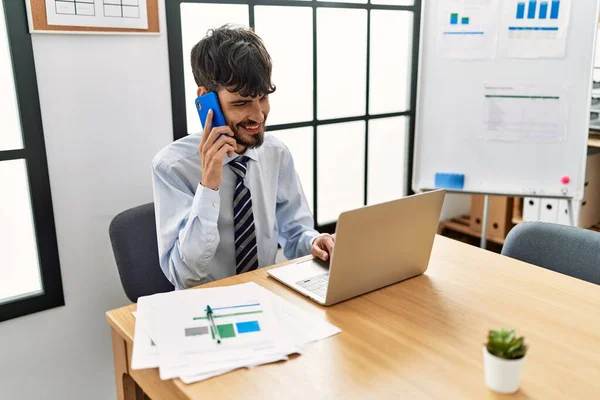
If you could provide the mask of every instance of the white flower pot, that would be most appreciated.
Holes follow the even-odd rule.
[[[499,393],[508,394],[516,392],[518,390],[524,365],[525,357],[514,360],[506,360],[489,353],[486,347],[484,345],[483,350],[485,381],[487,386],[494,391]]]

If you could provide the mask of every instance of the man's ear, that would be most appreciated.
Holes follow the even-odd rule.
[[[208,93],[208,89],[206,87],[202,86],[199,86],[197,90],[197,95],[198,97],[204,95]]]

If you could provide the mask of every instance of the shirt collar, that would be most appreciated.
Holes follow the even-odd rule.
[[[240,155],[241,154],[234,153],[233,157],[229,157],[226,153],[223,161],[223,165],[225,165],[242,155],[244,155],[251,159],[255,161],[258,161],[258,149],[254,148],[250,149],[247,149],[244,153]]]

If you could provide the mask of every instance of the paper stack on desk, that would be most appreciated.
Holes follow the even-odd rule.
[[[238,285],[213,288],[177,291],[138,298],[131,369],[158,368],[161,379],[181,378],[185,383],[196,382],[240,368],[249,367],[287,359],[288,355],[301,352],[306,344],[340,333],[340,329],[286,301],[255,283],[247,283]],[[218,335],[214,331],[213,324],[207,313],[207,305],[212,309],[214,325]]]

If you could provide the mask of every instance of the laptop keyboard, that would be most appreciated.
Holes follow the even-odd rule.
[[[319,275],[313,276],[313,277],[296,282],[296,284],[313,293],[321,297],[325,297],[326,295],[329,278],[329,272]]]

